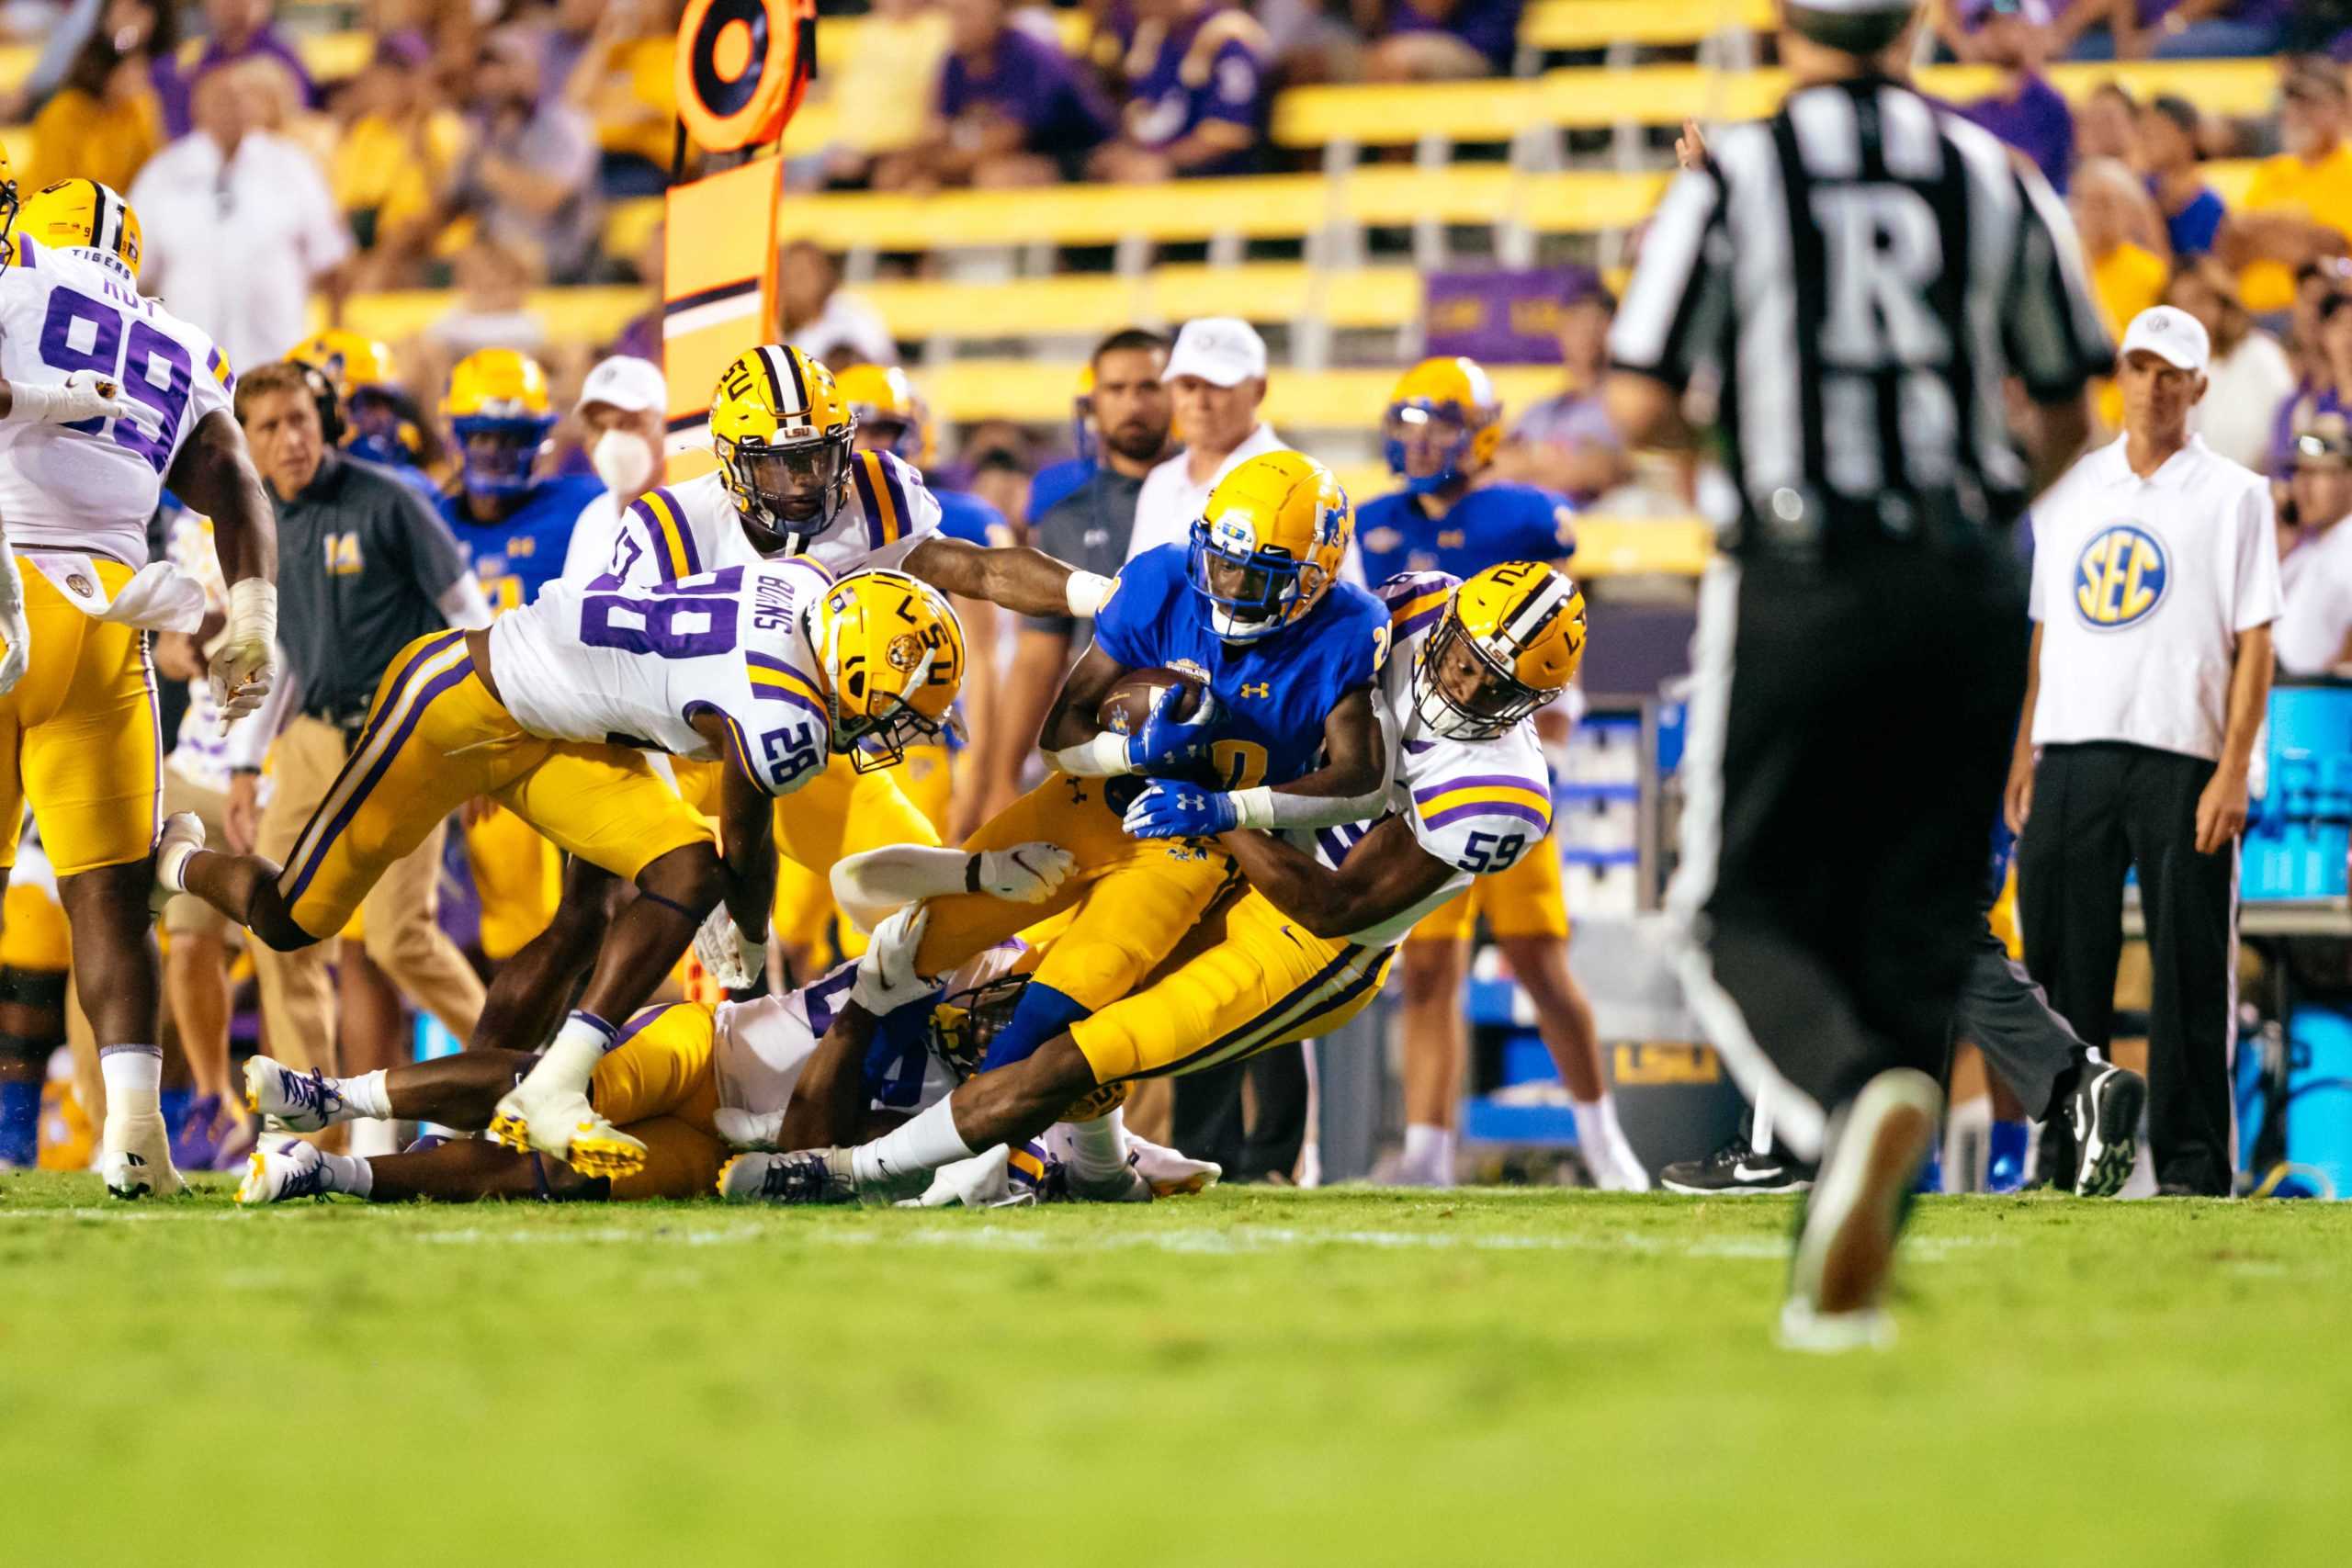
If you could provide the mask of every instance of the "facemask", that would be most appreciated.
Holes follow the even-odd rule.
[[[633,499],[653,484],[657,477],[657,456],[650,443],[636,432],[614,428],[598,436],[587,454],[594,472],[616,497]]]

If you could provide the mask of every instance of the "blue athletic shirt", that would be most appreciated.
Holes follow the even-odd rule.
[[[549,478],[537,484],[526,494],[521,505],[503,522],[483,525],[469,518],[462,493],[441,498],[441,511],[481,581],[493,613],[502,614],[535,601],[542,585],[561,576],[572,526],[586,505],[604,491],[604,483],[592,474]]]
[[[1187,547],[1171,544],[1148,550],[1126,563],[1094,623],[1095,646],[1126,670],[1170,667],[1205,680],[1226,710],[1214,754],[1224,788],[1236,789],[1288,783],[1316,769],[1323,745],[1325,720],[1345,694],[1373,682],[1385,662],[1389,638],[1388,612],[1369,592],[1337,581],[1305,618],[1253,643],[1226,644],[1209,626],[1207,604],[1187,579]]]
[[[1356,538],[1366,582],[1378,583],[1406,571],[1441,571],[1464,580],[1490,567],[1512,560],[1557,561],[1571,555],[1575,547],[1574,508],[1562,495],[1531,486],[1505,483],[1473,489],[1439,519],[1428,518],[1414,497],[1400,491],[1374,499],[1357,510]]]
[[[1011,544],[1011,535],[1002,513],[991,503],[972,492],[934,488],[932,491],[941,509],[940,534],[985,547]]]

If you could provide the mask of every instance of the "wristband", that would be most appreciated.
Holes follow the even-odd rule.
[[[1128,737],[1105,731],[1086,741],[1049,753],[1049,760],[1057,770],[1075,777],[1105,777],[1125,775],[1133,771],[1127,756]]]
[[[1066,602],[1069,614],[1075,618],[1092,619],[1115,588],[1115,580],[1091,571],[1073,570],[1066,581]]]
[[[1263,829],[1272,827],[1274,822],[1273,790],[1269,786],[1258,786],[1230,793],[1228,798],[1233,802],[1237,815],[1237,826],[1240,828]]]
[[[257,644],[266,649],[274,643],[277,626],[277,591],[275,583],[257,578],[243,578],[230,586],[227,627],[232,640]]]

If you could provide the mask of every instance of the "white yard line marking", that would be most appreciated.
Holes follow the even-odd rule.
[[[435,1246],[579,1246],[718,1247],[760,1245],[861,1247],[889,1245],[1033,1253],[1141,1250],[1190,1255],[1250,1255],[1325,1246],[1379,1250],[1620,1253],[1715,1260],[1778,1260],[1786,1255],[1787,1242],[1777,1235],[1683,1239],[1634,1233],[1504,1235],[1360,1229],[1328,1231],[1250,1224],[1224,1229],[1199,1227],[1079,1234],[995,1224],[932,1225],[904,1229],[782,1226],[749,1221],[710,1225],[664,1224],[651,1229],[616,1225],[419,1228],[401,1224],[401,1213],[385,1211],[380,1217],[399,1226],[403,1240]],[[130,1223],[194,1218],[250,1223],[248,1216],[234,1211],[194,1216],[158,1211],[87,1208],[0,1211],[0,1219],[44,1219]],[[1923,1235],[1905,1242],[1905,1257],[1923,1262],[1945,1261],[1958,1253],[2018,1245],[2011,1235]]]

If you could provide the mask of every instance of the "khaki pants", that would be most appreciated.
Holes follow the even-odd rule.
[[[484,987],[462,954],[436,924],[438,877],[446,828],[437,825],[416,849],[389,867],[360,905],[366,953],[402,993],[463,1041],[469,1037],[484,1003]],[[254,953],[270,1053],[296,1067],[334,1069],[334,999],[328,975],[329,942],[322,942],[300,951],[282,953],[256,942]],[[276,741],[269,755],[270,798],[261,814],[254,852],[281,863],[291,854],[313,812],[328,794],[347,755],[343,732],[319,719],[296,717]]]

